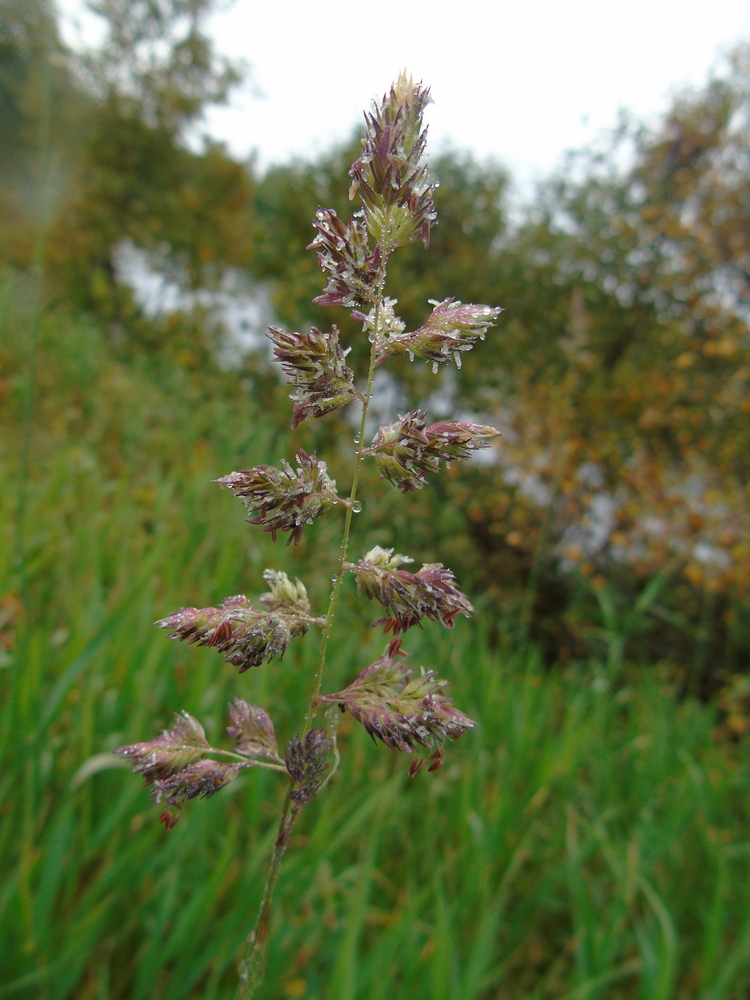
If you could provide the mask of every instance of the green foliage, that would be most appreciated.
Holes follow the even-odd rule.
[[[248,265],[252,230],[248,211],[254,189],[248,170],[231,159],[222,145],[206,141],[198,153],[185,146],[185,128],[199,119],[205,105],[225,100],[229,88],[240,79],[238,69],[217,58],[200,25],[213,6],[203,0],[165,0],[159,3],[104,0],[94,6],[107,26],[102,49],[75,59],[60,42],[52,13],[41,0],[29,4],[12,4],[0,43],[0,87],[8,99],[0,125],[3,146],[8,152],[0,171],[6,185],[0,204],[3,237],[0,241],[0,262],[26,267],[44,261],[49,292],[65,302],[94,313],[144,348],[151,346],[148,325],[117,273],[117,251],[127,242],[146,253],[154,269],[186,290],[219,285],[228,268]]]
[[[105,40],[97,51],[88,55],[87,68],[99,90],[110,97],[116,95],[136,108],[145,121],[166,128],[176,138],[187,124],[199,118],[206,105],[225,102],[230,88],[241,80],[241,68],[215,53],[212,43],[202,29],[203,23],[216,7],[215,0],[91,0],[90,9],[104,20]]]
[[[53,202],[67,193],[76,156],[85,133],[85,120],[90,104],[76,78],[58,33],[53,9],[45,0],[5,0],[0,25],[0,143],[3,153],[0,163],[0,262],[10,260],[25,266],[34,260],[39,231],[48,226]]]
[[[342,730],[344,764],[283,872],[268,976],[272,994],[333,1000],[411,994],[417,997],[743,997],[750,986],[747,706],[742,679],[734,677],[716,710],[692,701],[746,666],[748,561],[747,246],[747,52],[740,49],[724,76],[679,99],[655,129],[626,128],[612,146],[573,161],[510,227],[505,172],[452,151],[433,159],[438,214],[428,261],[419,242],[402,249],[389,270],[408,331],[421,325],[442,293],[505,305],[503,330],[445,380],[426,365],[393,364],[403,412],[455,395],[506,432],[499,465],[450,469],[426,489],[357,515],[358,554],[408,536],[410,555],[446,561],[489,624],[455,634],[451,694],[482,726],[465,736],[476,752],[443,768],[431,790],[368,756],[362,734]],[[332,477],[342,477],[336,442],[352,433],[346,421],[330,417],[303,440],[277,431],[287,393],[256,356],[230,377],[216,368],[216,330],[204,314],[145,318],[116,274],[116,249],[127,239],[186,290],[217,285],[231,267],[271,285],[278,318],[292,329],[337,322],[346,341],[349,315],[309,305],[324,285],[309,244],[318,204],[349,214],[346,169],[355,145],[256,176],[216,145],[190,152],[181,135],[206,101],[222,98],[234,74],[214,60],[199,27],[208,5],[174,1],[130,22],[131,3],[106,3],[110,46],[85,79],[59,40],[47,5],[14,3],[0,38],[1,260],[23,271],[44,263],[49,308],[43,319],[39,286],[15,275],[0,292],[0,459],[4,532],[0,549],[0,683],[3,687],[2,856],[2,997],[229,997],[233,991],[235,948],[254,911],[273,833],[269,775],[251,774],[215,798],[217,813],[193,811],[163,842],[142,796],[107,751],[169,724],[175,707],[197,712],[217,736],[235,680],[232,668],[165,639],[149,625],[180,605],[221,600],[273,562],[269,543],[223,505],[212,477],[306,447],[326,452]],[[303,708],[290,676],[313,656],[303,639],[273,679],[253,671],[252,698],[268,704],[284,736]],[[383,648],[359,619],[350,593],[339,612],[345,637],[330,665],[339,688]],[[294,553],[295,571],[319,565],[336,529],[323,524]],[[573,529],[596,525],[595,503],[606,493],[618,503],[598,548]],[[428,632],[412,654],[429,669],[438,657]],[[376,486],[372,468],[363,473],[363,493]],[[650,517],[670,530],[643,532]],[[307,880],[301,913],[293,902]]]
[[[393,360],[399,410],[426,409],[428,422],[442,417],[455,397],[476,417],[505,430],[498,465],[439,482],[431,497],[407,498],[420,556],[447,550],[459,576],[481,588],[546,646],[549,660],[600,647],[602,582],[615,588],[626,606],[668,565],[674,568],[669,585],[628,642],[628,652],[670,660],[706,694],[745,663],[750,644],[747,610],[749,567],[747,349],[747,51],[742,48],[703,90],[682,95],[652,129],[625,123],[610,145],[578,155],[509,222],[508,178],[501,168],[450,150],[432,159],[438,215],[428,261],[418,240],[394,255],[389,278],[408,332],[421,326],[446,287],[462,300],[504,305],[503,331],[491,333],[482,354],[468,353],[460,371],[434,376],[428,366]],[[222,332],[205,312],[145,317],[117,273],[118,250],[126,242],[144,253],[154,269],[186,291],[219,286],[233,269],[268,287],[278,319],[291,331],[337,324],[345,343],[352,328],[346,309],[325,310],[310,303],[322,290],[309,224],[319,204],[349,214],[347,166],[360,150],[358,139],[317,159],[272,168],[262,177],[215,145],[196,153],[186,148],[181,132],[207,102],[223,98],[235,72],[212,54],[201,29],[209,8],[203,0],[144,5],[144,18],[127,19],[133,4],[111,0],[100,7],[109,27],[104,50],[83,68],[60,44],[50,12],[43,4],[15,5],[0,47],[4,149],[0,258],[23,268],[43,261],[49,296],[99,317],[128,358],[146,352],[209,366]],[[335,442],[338,426],[314,431],[320,442]],[[356,370],[365,347],[356,344],[349,361]]]
[[[746,646],[747,522],[747,53],[739,50],[727,75],[678,101],[657,129],[624,131],[634,155],[626,168],[615,144],[548,184],[519,225],[507,226],[507,176],[452,151],[434,159],[439,215],[428,262],[419,242],[402,249],[390,270],[401,314],[414,331],[447,287],[463,300],[502,302],[509,323],[450,380],[395,362],[403,409],[425,405],[436,387],[482,413],[501,414],[507,433],[500,466],[454,470],[417,495],[391,498],[356,520],[361,553],[407,534],[414,557],[446,560],[489,619],[484,631],[464,630],[451,643],[453,695],[482,725],[464,737],[475,751],[443,768],[432,785],[398,775],[384,755],[373,765],[360,732],[341,730],[342,767],[282,875],[269,968],[270,992],[295,997],[459,996],[740,998],[750,985],[746,802],[750,779],[743,689],[736,679],[722,698],[723,719],[689,697],[717,685],[717,667],[737,669]],[[181,604],[221,600],[273,562],[268,541],[222,510],[213,477],[289,451],[277,423],[287,393],[254,357],[230,377],[218,370],[212,324],[202,315],[144,318],[116,275],[116,252],[126,239],[186,290],[218,285],[231,267],[271,283],[278,317],[292,328],[331,322],[310,300],[322,290],[308,223],[321,203],[348,214],[346,169],[354,147],[255,176],[216,145],[188,151],[183,130],[237,78],[234,69],[216,62],[200,26],[210,7],[202,0],[143,5],[108,0],[99,6],[110,27],[105,49],[81,78],[44,3],[14,4],[0,40],[3,262],[43,265],[52,308],[44,315],[39,283],[4,278],[2,301],[2,508],[7,528],[0,551],[0,681],[3,685],[2,858],[2,997],[229,997],[240,939],[257,904],[261,873],[273,834],[269,776],[253,773],[216,798],[217,813],[193,811],[163,843],[140,793],[118,769],[109,748],[168,725],[175,706],[196,712],[218,736],[234,681],[232,668],[162,638],[149,624]],[[252,672],[252,698],[268,704],[284,737],[303,707],[292,676],[314,653],[303,640],[274,677]],[[333,686],[341,688],[383,649],[359,618],[351,591],[339,612],[345,637],[331,661]],[[604,544],[593,551],[569,527],[587,524],[594,499],[608,491],[620,504]],[[295,552],[295,570],[320,565],[335,529],[323,526]],[[336,417],[312,432],[321,451],[352,432]],[[444,666],[429,631],[412,651],[413,662]],[[673,536],[639,536],[647,513],[669,524]],[[712,566],[694,556],[701,543],[731,557]],[[572,664],[546,675],[539,660]],[[332,315],[346,335],[349,318],[341,309]],[[544,488],[531,498],[523,476]],[[293,902],[308,879],[301,912]],[[312,586],[313,605],[328,588]]]
[[[58,218],[50,239],[49,256],[51,280],[79,307],[92,310],[104,318],[118,320],[125,330],[144,325],[129,290],[118,282],[116,252],[125,241],[145,252],[153,269],[185,290],[219,285],[228,268],[247,264],[250,258],[251,232],[246,214],[252,195],[252,184],[244,168],[230,159],[221,145],[207,145],[201,154],[195,154],[176,144],[172,131],[148,123],[112,97],[92,117],[90,137],[80,165],[86,180]]]
[[[527,220],[506,245],[525,264],[526,301],[506,300],[513,336],[524,348],[509,374],[504,399],[509,439],[501,455],[502,474],[481,504],[490,536],[495,533],[531,563],[530,578],[541,549],[569,566],[568,600],[577,601],[591,579],[598,590],[609,580],[631,605],[646,582],[670,566],[672,578],[641,637],[650,640],[650,658],[671,647],[686,670],[697,666],[701,689],[711,690],[721,669],[736,669],[746,660],[749,509],[746,489],[749,422],[746,386],[748,373],[747,258],[748,142],[748,51],[740,47],[722,75],[711,80],[703,91],[685,93],[653,129],[626,125],[610,147],[572,159],[569,169],[544,189]],[[525,488],[508,491],[508,468]],[[710,637],[696,646],[685,637],[700,632]],[[546,555],[546,574],[556,574],[555,562]]]
[[[108,750],[169,725],[176,707],[201,716],[211,740],[221,736],[236,669],[194,647],[169,642],[150,624],[181,603],[237,593],[273,559],[270,542],[248,528],[209,480],[248,457],[275,461],[285,448],[264,413],[273,402],[262,382],[141,358],[124,364],[97,325],[54,312],[42,324],[37,357],[37,404],[29,440],[27,500],[21,523],[17,503],[24,437],[28,310],[6,283],[2,299],[3,365],[2,508],[7,529],[0,550],[2,761],[0,854],[6,879],[0,894],[2,996],[55,1000],[233,997],[238,944],[257,903],[275,826],[272,776],[257,772],[237,781],[164,835],[137,783]],[[420,632],[411,654],[415,662],[444,667],[455,679],[448,692],[479,722],[439,774],[409,779],[386,752],[374,755],[363,731],[343,722],[341,770],[301,824],[281,877],[268,965],[269,995],[334,1000],[411,995],[420,998],[697,996],[704,1000],[740,1000],[750,985],[748,800],[750,767],[747,742],[717,743],[713,736],[716,712],[691,699],[678,700],[667,671],[585,662],[548,674],[534,648],[518,650],[507,630],[493,653],[484,632],[465,622],[452,635],[447,665],[443,633]],[[316,650],[303,638],[273,675],[263,669],[247,674],[247,696],[268,705],[283,742],[305,706],[294,674],[312,668]],[[351,581],[330,682],[343,688],[366,660],[382,653],[382,639],[362,622]],[[386,541],[406,525],[358,523],[359,536]],[[294,553],[295,568],[322,557],[304,541]]]
[[[668,568],[670,580],[627,639],[628,652],[652,659],[671,658],[682,672],[685,684],[709,694],[729,671],[744,669],[750,638],[747,609],[749,569],[748,442],[747,202],[748,54],[742,47],[704,90],[684,94],[652,130],[627,124],[609,146],[571,158],[568,169],[543,187],[513,228],[506,225],[505,178],[501,171],[449,153],[434,160],[440,221],[430,247],[438,267],[426,269],[423,249],[415,243],[394,258],[392,273],[400,311],[411,331],[426,321],[428,298],[439,297],[442,280],[462,298],[500,303],[506,308],[501,329],[491,334],[482,354],[468,354],[459,374],[436,377],[425,367],[394,366],[404,409],[430,408],[453,396],[506,431],[497,466],[471,477],[461,473],[427,497],[412,498],[409,520],[426,552],[441,543],[457,550],[452,563],[462,579],[472,578],[548,647],[550,660],[599,647],[597,635],[608,627],[598,595],[612,585],[625,605],[634,606],[645,586]],[[278,245],[279,270],[267,267],[289,322],[321,321],[301,300],[314,282],[312,265],[291,247],[292,221],[308,211],[333,168],[330,159],[286,168],[260,182],[257,199],[265,205],[267,182],[281,199],[282,184],[294,191]],[[277,260],[266,249],[275,232],[263,217],[265,263]]]

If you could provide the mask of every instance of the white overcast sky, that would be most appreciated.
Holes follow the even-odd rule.
[[[248,61],[257,95],[247,84],[234,93],[229,107],[209,112],[203,130],[227,142],[234,154],[244,158],[255,151],[261,166],[299,156],[310,157],[352,134],[371,98],[382,93],[403,67],[431,87],[434,104],[429,108],[430,146],[434,151],[446,142],[507,164],[523,184],[550,172],[566,149],[579,147],[615,122],[618,109],[627,108],[639,117],[651,117],[666,107],[670,94],[689,85],[700,86],[724,53],[740,40],[750,41],[750,3],[744,0],[632,0],[616,3],[599,0],[453,0],[319,0],[238,0],[210,21],[209,31],[221,53]],[[82,0],[60,0],[67,41],[96,37]]]

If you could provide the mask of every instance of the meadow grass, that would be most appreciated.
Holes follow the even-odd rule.
[[[241,945],[256,912],[283,788],[273,773],[250,773],[208,803],[193,802],[170,834],[157,823],[158,808],[110,751],[111,747],[155,734],[181,708],[198,715],[215,738],[227,723],[226,704],[234,693],[268,708],[283,743],[304,711],[317,652],[313,634],[292,645],[285,660],[238,675],[212,651],[172,643],[151,623],[178,607],[242,592],[257,597],[265,565],[293,572],[318,555],[312,546],[295,555],[243,523],[241,511],[209,481],[231,469],[278,459],[289,450],[253,394],[228,391],[232,380],[146,361],[118,362],[101,334],[83,321],[53,315],[42,329],[31,423],[23,434],[29,371],[21,320],[5,304],[4,328],[11,333],[0,458],[4,531],[0,556],[0,599],[4,615],[0,856],[0,996],[63,1000],[208,1000],[233,997]],[[481,725],[448,749],[444,769],[409,780],[404,762],[343,719],[340,771],[298,824],[280,879],[264,996],[326,1000],[606,1000],[610,998],[739,1000],[750,991],[750,757],[746,744],[716,745],[713,707],[677,698],[658,665],[607,666],[590,662],[544,671],[534,646],[487,642],[481,626],[461,621],[449,636],[432,623],[406,643],[414,660],[454,678],[450,694]],[[329,690],[344,686],[385,644],[354,599],[344,601],[330,661]],[[500,613],[484,606],[480,620]]]

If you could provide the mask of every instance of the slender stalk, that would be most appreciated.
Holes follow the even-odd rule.
[[[361,570],[346,562],[353,516],[361,507],[357,500],[363,456],[374,454],[364,443],[376,365],[390,353],[404,351],[437,364],[454,361],[492,326],[501,309],[446,300],[436,305],[426,324],[410,334],[384,294],[387,261],[393,250],[420,238],[426,248],[436,215],[431,184],[422,157],[426,137],[422,119],[430,92],[403,73],[369,116],[363,154],[352,164],[350,199],[359,191],[362,209],[345,223],[333,209],[318,208],[314,222],[319,263],[328,283],[314,302],[321,305],[352,307],[372,340],[365,394],[357,389],[335,326],[329,334],[305,335],[269,328],[275,357],[295,389],[293,428],[303,419],[323,416],[356,398],[362,403],[349,498],[340,499],[323,463],[299,449],[297,475],[286,460],[281,470],[263,466],[217,479],[257,515],[248,519],[273,535],[289,529],[291,541],[298,542],[304,527],[337,503],[344,507],[344,525],[326,617],[312,619],[304,587],[273,569],[265,572],[271,592],[261,598],[270,613],[259,613],[244,597],[226,598],[218,608],[184,608],[156,624],[175,629],[170,636],[216,648],[241,671],[283,654],[290,640],[313,624],[321,627],[319,654],[302,729],[288,744],[283,756],[288,782],[255,926],[246,939],[237,1000],[252,1000],[263,981],[273,898],[283,857],[299,814],[335,773],[339,757],[335,738],[339,715],[335,705],[346,708],[389,748],[410,753],[458,736],[475,725],[440,692],[445,682],[424,671],[415,688],[408,668],[398,667],[401,638],[393,638],[382,656],[360,675],[375,678],[372,691],[321,695],[328,645],[346,568]],[[417,411],[378,432],[378,440],[391,432],[393,455],[374,455],[383,475],[405,492],[423,485],[425,475],[455,457],[465,457],[499,433],[491,428],[456,421],[433,425],[422,434],[423,415]],[[152,777],[152,794],[176,809],[197,796],[209,797],[242,769],[222,761],[188,763],[174,756],[183,740],[191,747],[202,730],[186,712],[156,740],[113,749]],[[406,558],[376,547],[371,568],[384,579],[379,601],[395,615],[384,630],[404,631],[427,616],[451,627],[457,614],[474,611],[466,598],[455,588],[453,575],[440,564],[425,565],[418,575],[392,569]],[[275,749],[272,724],[264,710],[237,698],[230,708],[235,749],[222,755],[242,759],[242,746],[257,733],[261,746],[274,750],[260,766],[281,771],[282,758]],[[416,771],[429,760],[429,772],[442,766],[442,746],[428,758],[420,754]],[[414,580],[414,594],[405,583],[395,598],[387,580]],[[160,818],[169,830],[177,818],[167,809]],[[167,777],[161,777],[160,762],[170,762]],[[315,716],[329,700],[323,723]],[[371,307],[367,319],[358,307]]]
[[[243,763],[249,764],[255,767],[259,767],[271,770],[279,771],[283,773],[287,773],[287,769],[285,765],[250,758],[241,754],[230,751],[212,748],[210,752],[219,755],[231,758]]]
[[[295,808],[291,809],[291,781],[288,786],[282,809],[267,878],[262,897],[255,926],[248,936],[246,943],[246,953],[240,965],[237,1000],[252,1000],[256,990],[262,983],[265,971],[266,946],[273,893],[278,879],[281,862],[299,810]]]
[[[352,518],[357,494],[362,457],[365,451],[364,442],[365,430],[375,369],[375,362],[377,355],[377,344],[373,342],[370,353],[367,387],[363,401],[351,491],[347,503],[344,531],[340,548],[340,554],[322,635],[318,664],[312,693],[305,722],[304,734],[310,730],[322,684],[328,640],[338,602],[348,548]],[[382,300],[383,281],[381,281],[376,302],[375,323],[375,330],[378,330]]]
[[[291,802],[292,785],[290,781],[283,804],[277,834],[255,926],[246,941],[246,953],[240,965],[240,979],[237,1000],[252,1000],[264,977],[266,949],[273,893],[278,880],[281,863],[301,806]],[[351,489],[347,503],[345,520],[339,558],[322,633],[318,663],[305,721],[303,736],[311,730],[321,688],[326,659],[327,644],[339,598],[359,481],[366,423],[374,378],[377,344],[374,340],[371,348],[366,391],[362,401],[362,409]],[[384,276],[378,287],[375,309],[375,330],[377,334],[381,314]]]

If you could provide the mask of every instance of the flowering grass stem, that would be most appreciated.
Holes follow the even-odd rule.
[[[255,926],[247,939],[246,954],[240,965],[240,983],[236,1000],[251,1000],[264,978],[265,956],[273,893],[278,880],[281,864],[287,844],[301,807],[291,808],[291,783],[285,794],[272,856]],[[352,483],[347,505],[339,558],[321,638],[318,663],[305,721],[303,736],[310,731],[317,710],[326,660],[327,646],[340,593],[358,487],[361,464],[364,448],[364,436],[375,371],[376,346],[373,342],[371,346],[367,388],[362,400],[362,409],[354,463]],[[379,316],[382,300],[382,280],[376,303],[376,323]]]
[[[477,724],[455,708],[443,691],[448,682],[429,669],[405,667],[400,635],[427,618],[452,629],[457,616],[473,614],[473,606],[457,588],[453,574],[440,563],[425,564],[416,574],[399,568],[411,558],[376,547],[356,564],[347,563],[353,516],[361,507],[357,500],[362,458],[373,457],[383,478],[404,492],[424,487],[426,474],[438,473],[442,463],[468,457],[499,434],[494,428],[448,420],[427,426],[426,415],[417,409],[377,432],[374,447],[366,448],[364,440],[376,368],[392,354],[404,353],[438,364],[472,348],[493,324],[500,310],[481,305],[438,302],[427,325],[399,340],[406,326],[394,312],[395,300],[384,297],[387,261],[394,250],[419,238],[426,248],[436,216],[426,164],[422,160],[426,131],[421,120],[430,92],[403,74],[366,119],[368,130],[362,154],[352,167],[352,198],[359,192],[363,208],[346,224],[330,209],[318,209],[314,224],[319,234],[312,244],[328,283],[316,304],[348,307],[371,344],[365,394],[358,391],[335,325],[330,332],[290,333],[271,327],[274,356],[294,389],[293,429],[304,420],[320,418],[358,398],[362,405],[349,497],[341,499],[323,461],[299,448],[295,468],[282,459],[281,468],[258,466],[217,479],[248,509],[248,522],[271,534],[289,532],[287,544],[298,544],[306,528],[338,503],[345,507],[343,532],[326,616],[313,616],[304,583],[272,568],[263,572],[269,591],[260,598],[263,611],[242,594],[224,598],[217,607],[182,608],[156,623],[174,639],[215,649],[241,673],[283,656],[290,642],[313,627],[321,627],[319,654],[303,726],[280,751],[272,721],[263,708],[236,697],[229,707],[234,752],[212,748],[200,722],[184,710],[156,739],[115,748],[152,787],[150,795],[170,806],[160,817],[167,830],[173,829],[185,802],[210,797],[253,765],[286,772],[287,785],[270,863],[255,925],[246,940],[237,1000],[252,1000],[263,980],[273,898],[283,857],[299,814],[335,774],[340,756],[335,742],[340,711],[349,711],[368,733],[394,751],[412,756],[409,774],[437,771],[443,764],[444,742],[456,739]],[[394,634],[384,653],[338,694],[321,694],[328,647],[345,571],[356,572],[359,590],[382,603],[388,616],[373,623]],[[229,756],[239,763],[215,761],[210,754]],[[313,725],[322,708],[325,723]]]
[[[357,441],[351,490],[348,500],[339,558],[322,635],[318,664],[311,697],[305,722],[305,734],[311,727],[319,698],[325,666],[328,641],[334,617],[338,603],[348,549],[352,520],[357,494],[362,458],[365,450],[364,441],[366,424],[376,364],[376,343],[371,346],[367,386],[362,405],[359,433]],[[376,329],[382,305],[383,278],[379,286],[375,309]]]
[[[278,880],[282,859],[298,814],[299,809],[291,809],[291,783],[287,789],[283,804],[276,838],[256,922],[246,941],[246,951],[239,968],[239,985],[237,993],[237,1000],[252,1000],[264,977],[267,941],[273,893]]]

